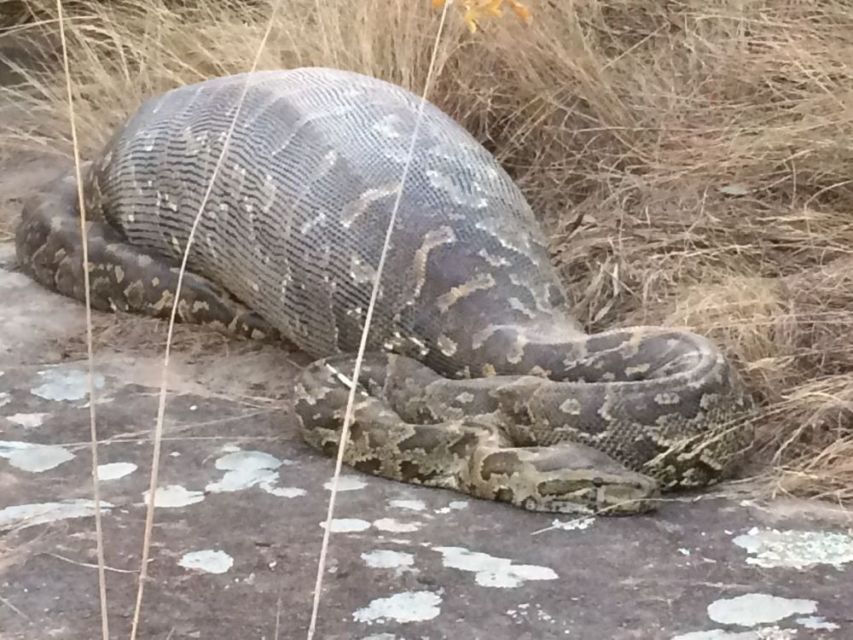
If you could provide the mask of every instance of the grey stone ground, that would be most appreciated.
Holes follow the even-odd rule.
[[[826,505],[786,501],[762,504],[730,496],[666,502],[654,515],[619,519],[556,518],[347,472],[339,497],[317,637],[327,639],[533,639],[548,638],[672,640],[844,639],[853,637],[853,540],[849,513]],[[305,638],[332,463],[299,442],[287,407],[288,382],[302,359],[275,346],[231,342],[185,330],[173,359],[155,528],[140,638],[275,638],[290,638]],[[80,640],[100,637],[90,480],[89,419],[85,393],[84,320],[82,306],[45,291],[16,271],[8,234],[0,251],[0,640],[58,638]],[[113,637],[127,637],[139,563],[163,334],[162,325],[142,319],[97,315],[98,422],[109,600]],[[43,160],[22,159],[0,173],[0,222],[14,220],[22,196],[47,178]]]

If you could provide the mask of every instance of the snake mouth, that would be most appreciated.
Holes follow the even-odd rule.
[[[520,505],[525,509],[531,511],[579,515],[610,516],[621,516],[636,515],[650,512],[656,510],[659,493],[655,491],[639,491],[635,488],[595,487],[591,486],[576,491],[569,495],[535,498],[529,497]]]
[[[656,508],[660,490],[656,481],[643,475],[629,472],[614,476],[582,473],[567,477],[540,482],[537,488],[537,495],[528,497],[523,506],[528,510],[591,515],[634,515],[649,512]]]
[[[650,512],[657,509],[657,503],[660,493],[656,484],[652,482],[646,482],[642,484],[615,484],[597,487],[596,498],[596,514],[601,515],[633,515]]]

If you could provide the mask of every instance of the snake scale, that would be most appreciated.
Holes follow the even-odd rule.
[[[364,472],[405,482],[449,489],[535,511],[625,514],[649,511],[663,491],[707,485],[729,476],[753,441],[748,414],[754,404],[735,368],[714,344],[696,333],[661,327],[619,328],[588,336],[574,318],[530,205],[497,160],[454,120],[427,101],[398,209],[362,367],[345,463]],[[352,72],[326,68],[301,68],[221,77],[174,89],[144,102],[88,165],[84,178],[93,307],[167,317],[171,311],[180,260],[199,208],[208,195],[192,244],[178,314],[180,321],[210,324],[242,335],[284,338],[314,358],[296,382],[295,412],[305,441],[326,454],[335,455],[373,281],[418,116],[420,98],[394,84]],[[42,285],[82,301],[83,279],[76,184],[70,173],[26,201],[15,239],[20,267]],[[237,110],[241,109],[216,180],[207,188]]]

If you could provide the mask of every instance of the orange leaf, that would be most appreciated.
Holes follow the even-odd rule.
[[[479,12],[485,15],[496,17],[502,16],[501,4],[503,0],[488,0],[480,3]]]
[[[478,17],[476,9],[468,7],[464,15],[463,19],[469,29],[470,33],[476,32],[477,28],[477,17]]]
[[[475,33],[479,27],[479,23],[483,18],[499,17],[503,16],[503,0],[457,0],[458,6],[464,11],[463,20],[471,33]],[[529,22],[531,18],[531,12],[520,0],[506,0],[514,14],[524,22]],[[448,4],[448,0],[431,0],[432,6],[435,10],[445,8]]]
[[[510,5],[512,10],[518,18],[527,23],[531,21],[531,13],[529,9],[522,3],[515,0],[509,0]]]

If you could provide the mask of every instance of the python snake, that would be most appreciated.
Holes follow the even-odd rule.
[[[708,485],[728,476],[749,449],[754,435],[747,417],[754,403],[735,369],[714,344],[696,333],[661,327],[630,327],[587,335],[575,319],[547,250],[545,237],[521,191],[493,157],[466,130],[432,104],[426,102],[380,286],[344,461],[363,472],[406,482],[450,489],[536,511],[623,514],[652,510],[661,491]],[[331,456],[335,453],[374,277],[416,122],[420,98],[394,84],[347,71],[325,68],[303,68],[221,77],[174,89],[144,102],[117,131],[86,170],[84,184],[93,307],[167,317],[172,308],[179,263],[197,212],[208,195],[191,249],[178,314],[180,321],[210,324],[241,335],[283,338],[315,358],[296,383],[295,410],[305,442]],[[69,173],[26,201],[15,239],[20,267],[42,285],[83,301],[83,277],[76,183]],[[234,116],[239,115],[217,177],[206,193]]]

